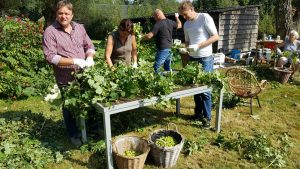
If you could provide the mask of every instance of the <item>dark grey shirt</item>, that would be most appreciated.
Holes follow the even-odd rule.
[[[177,28],[177,24],[176,22],[169,19],[166,19],[156,22],[154,26],[151,31],[154,35],[156,38],[156,44],[157,48],[161,50],[162,49],[166,49],[171,48],[172,44],[172,33],[174,28]]]

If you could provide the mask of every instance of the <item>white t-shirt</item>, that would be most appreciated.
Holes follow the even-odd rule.
[[[196,19],[192,21],[189,20],[185,22],[184,27],[185,41],[190,43],[188,44],[191,45],[195,45],[207,40],[208,39],[212,36],[216,34],[218,34],[217,29],[214,22],[212,18],[209,14],[205,13],[198,13],[198,15]],[[207,57],[212,55],[212,44],[209,45],[203,48],[199,48],[196,53],[190,53],[191,56],[195,58],[206,57]]]

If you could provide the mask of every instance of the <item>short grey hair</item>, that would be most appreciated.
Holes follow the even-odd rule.
[[[68,0],[62,0],[58,2],[56,6],[56,13],[60,8],[64,7],[67,7],[69,10],[73,12],[73,7],[72,3]]]
[[[294,35],[296,38],[297,40],[299,37],[299,35],[297,31],[295,30],[291,30],[289,34],[290,35]]]

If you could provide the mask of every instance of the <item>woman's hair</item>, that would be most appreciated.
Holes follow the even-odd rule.
[[[183,1],[185,2],[182,2],[178,8],[179,11],[185,11],[190,9],[194,9],[194,7],[192,3],[193,2],[187,1]]]
[[[125,19],[121,20],[120,24],[118,28],[118,29],[122,31],[126,31],[130,33],[130,34],[134,34],[133,26],[134,26],[132,21],[129,19]]]
[[[296,38],[297,40],[299,38],[299,34],[296,32],[298,31],[292,30],[289,32],[289,35],[294,35]]]
[[[57,12],[60,8],[64,7],[66,7],[71,11],[73,11],[73,6],[71,2],[67,0],[62,0],[58,2],[56,6],[56,10]]]

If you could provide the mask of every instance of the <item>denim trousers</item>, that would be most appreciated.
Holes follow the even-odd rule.
[[[207,92],[203,93],[194,95],[195,108],[194,111],[196,116],[201,118],[205,118],[210,121],[211,119],[212,101],[212,96],[211,92]],[[196,58],[191,57],[190,56],[189,61],[195,61],[202,65],[203,70],[207,72],[212,72],[213,70],[213,65],[214,61],[213,56],[208,56],[210,57]]]
[[[70,138],[79,138],[81,133],[80,132],[79,128],[80,124],[79,125],[77,119],[75,118],[73,112],[64,106],[64,104],[63,104],[62,109],[63,116],[66,129],[67,133]],[[86,126],[88,131],[91,130],[95,130],[99,128],[99,122],[97,118],[96,117],[96,111],[94,108],[89,111],[88,112],[88,118],[86,122],[87,125]],[[64,101],[65,99],[64,95],[64,91],[67,86],[62,86],[64,87],[60,87],[61,94],[62,98],[63,103]]]
[[[155,58],[154,69],[155,72],[158,73],[159,73],[159,69],[162,64],[163,64],[164,70],[169,71],[171,70],[171,63],[172,57],[172,53],[170,48],[166,49],[157,50]]]

